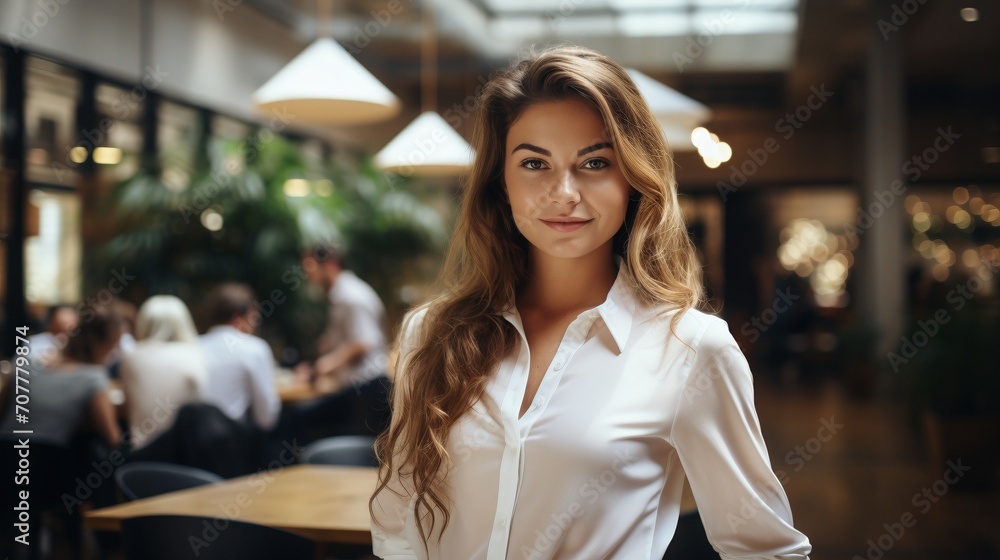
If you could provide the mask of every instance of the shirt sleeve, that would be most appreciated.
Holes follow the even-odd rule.
[[[671,439],[689,481],[710,541],[723,559],[787,560],[808,558],[811,546],[807,538],[793,527],[792,514],[783,488],[772,470],[754,406],[752,376],[748,363],[724,321],[713,316],[701,339],[676,410],[671,432]]]
[[[346,326],[349,330],[349,337],[351,341],[364,344],[371,348],[380,347],[384,342],[385,337],[382,329],[380,311],[372,302],[352,302],[345,311],[346,317]]]
[[[418,558],[412,544],[408,538],[411,503],[412,499],[412,489],[400,479],[398,471],[390,474],[388,485],[375,498],[372,505],[373,517],[371,527],[374,554],[385,560],[414,560]],[[425,309],[420,309],[404,321],[400,340],[399,357],[393,387],[393,410],[398,412],[402,394],[406,390],[406,362],[414,346],[417,326],[425,313]],[[393,414],[391,429],[395,429],[398,414]]]
[[[270,430],[275,424],[280,413],[281,403],[279,398],[274,375],[274,358],[269,345],[261,339],[254,340],[258,350],[253,363],[249,364],[249,381],[251,396],[250,409],[254,424],[263,430]]]

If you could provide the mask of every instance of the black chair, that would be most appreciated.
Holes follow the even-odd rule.
[[[699,512],[695,510],[680,515],[674,536],[669,545],[663,560],[720,560],[720,556],[711,545],[706,534]]]
[[[144,462],[127,463],[118,468],[115,473],[115,481],[117,486],[126,499],[130,501],[213,483],[223,480],[219,475],[205,470],[176,464],[150,461]]]
[[[300,458],[300,463],[316,465],[370,466],[379,466],[374,450],[375,438],[367,436],[334,436],[314,442],[304,449]]]
[[[316,544],[309,539],[275,528],[223,518],[163,515],[134,517],[122,521],[122,528],[125,544],[125,556],[127,560],[184,560],[188,559],[207,560],[272,560],[278,558],[285,560],[311,560],[315,558]]]

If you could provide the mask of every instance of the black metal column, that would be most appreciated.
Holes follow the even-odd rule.
[[[6,313],[5,330],[1,338],[4,355],[11,355],[15,338],[11,335],[13,328],[27,325],[28,318],[26,305],[24,245],[25,239],[27,187],[25,177],[25,156],[26,152],[25,127],[25,53],[8,51],[5,58],[2,132],[3,142],[3,161],[9,184],[8,199],[3,202],[8,208],[11,217],[9,233],[3,242],[6,246],[6,292],[5,303]]]

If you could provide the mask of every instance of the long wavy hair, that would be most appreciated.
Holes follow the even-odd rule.
[[[529,244],[516,227],[503,187],[504,147],[511,124],[533,103],[578,98],[591,105],[601,116],[626,179],[636,192],[630,199],[624,224],[613,240],[613,252],[622,257],[630,287],[638,300],[668,312],[673,310],[672,331],[684,311],[702,302],[702,274],[678,205],[672,158],[660,127],[633,81],[622,67],[607,56],[585,48],[569,46],[534,53],[495,75],[482,89],[476,106],[472,144],[476,154],[440,280],[440,295],[406,314],[401,335],[417,313],[424,314],[411,340],[401,340],[393,391],[393,417],[390,428],[379,437],[376,447],[381,464],[378,486],[369,505],[374,519],[375,496],[384,491],[398,491],[387,486],[396,476],[408,494],[415,496],[415,517],[425,549],[440,514],[442,522],[438,539],[449,521],[449,497],[444,484],[450,460],[447,445],[451,427],[479,400],[502,359],[516,347],[520,335],[502,315],[513,308],[516,296],[527,279]]]

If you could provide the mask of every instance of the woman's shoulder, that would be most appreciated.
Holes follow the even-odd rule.
[[[709,312],[695,308],[689,308],[680,312],[680,317],[677,317],[678,310],[663,307],[651,309],[650,314],[655,322],[662,328],[667,338],[676,338],[694,351],[706,348],[710,350],[723,347],[734,341],[727,322],[722,318]]]

